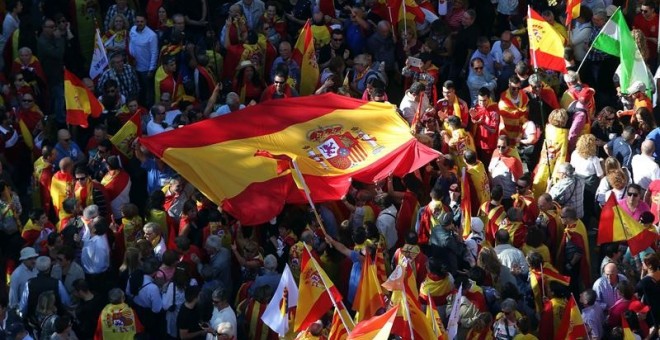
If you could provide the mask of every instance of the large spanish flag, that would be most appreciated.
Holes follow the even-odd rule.
[[[555,70],[561,72],[566,72],[566,66],[564,58],[564,38],[556,31],[552,27],[549,23],[544,20],[540,14],[528,7],[528,17],[527,22],[530,45],[530,49],[532,54],[532,62],[535,68],[543,68],[551,70]]]
[[[342,301],[342,296],[327,275],[314,258],[310,255],[309,250],[305,250],[302,255],[298,297],[294,326],[294,331],[298,332],[307,329],[311,324],[319,319],[338,302]]]
[[[133,150],[132,145],[135,139],[142,135],[141,112],[136,112],[122,127],[118,132],[114,134],[110,140],[115,147],[123,154],[128,158],[133,158]]]
[[[305,96],[313,94],[317,88],[320,74],[316,58],[313,33],[311,27],[311,21],[307,20],[306,24],[302,29],[295,45],[293,53],[293,59],[299,64],[301,73],[300,78],[299,91],[301,96]]]
[[[66,110],[66,120],[67,124],[78,125],[86,128],[88,125],[88,118],[90,115],[95,118],[99,117],[103,110],[103,106],[89,89],[87,89],[80,79],[66,69],[64,71],[64,91]]]
[[[598,245],[614,242],[627,241],[629,247],[632,255],[635,256],[655,243],[658,237],[657,233],[645,228],[642,224],[635,220],[619,206],[614,195],[610,195],[601,212],[597,241]]]
[[[317,95],[271,101],[172,131],[141,139],[141,143],[228,212],[239,219],[243,225],[252,225],[268,221],[280,212],[285,203],[307,203],[304,192],[296,186],[290,169],[278,174],[278,160],[265,157],[254,157],[257,150],[266,150],[273,154],[285,154],[296,160],[314,201],[338,200],[347,192],[352,179],[367,183],[387,177],[390,173],[401,177],[438,157],[437,152],[419,143],[410,132],[407,124],[396,112],[391,104],[368,102],[332,94]]]

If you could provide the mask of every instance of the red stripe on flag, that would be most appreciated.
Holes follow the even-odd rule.
[[[558,57],[540,50],[535,50],[536,57],[537,67],[553,70],[556,70],[562,72],[566,72],[566,66],[565,61],[562,57]]]
[[[272,134],[294,125],[298,124],[330,114],[337,110],[349,110],[356,109],[366,104],[364,101],[328,93],[323,95],[292,98],[285,100],[278,100],[268,101],[256,106],[251,106],[239,111],[186,126],[186,129],[179,129],[151,137],[141,138],[140,142],[149,148],[149,150],[157,156],[162,157],[166,148],[190,148],[206,146],[232,140],[243,139]],[[286,118],[282,120],[282,115],[272,116],[274,110],[291,112]],[[226,129],[229,125],[232,129]]]

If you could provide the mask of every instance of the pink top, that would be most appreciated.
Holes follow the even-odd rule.
[[[650,207],[645,202],[641,201],[639,202],[637,207],[635,211],[631,211],[626,202],[626,198],[623,199],[618,201],[619,206],[627,213],[636,221],[639,221],[641,214],[647,211],[650,211]]]

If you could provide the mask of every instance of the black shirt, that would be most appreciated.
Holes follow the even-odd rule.
[[[184,303],[180,309],[177,318],[177,330],[185,329],[190,333],[194,333],[200,331],[201,327],[199,326],[200,318],[200,314],[197,308],[189,309]],[[202,335],[192,338],[194,340],[202,340],[206,337]]]
[[[100,314],[105,306],[107,301],[101,295],[97,294],[90,300],[85,302],[81,300],[76,310],[77,328],[76,333],[80,339],[90,339],[94,337],[94,335]]]

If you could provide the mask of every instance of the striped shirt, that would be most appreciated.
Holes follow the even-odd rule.
[[[597,301],[604,310],[609,310],[620,297],[621,297],[619,293],[616,288],[616,282],[613,286],[607,277],[603,276],[594,282],[593,289],[597,295]],[[627,279],[624,275],[618,274],[618,279],[617,283],[620,281],[627,281]]]

